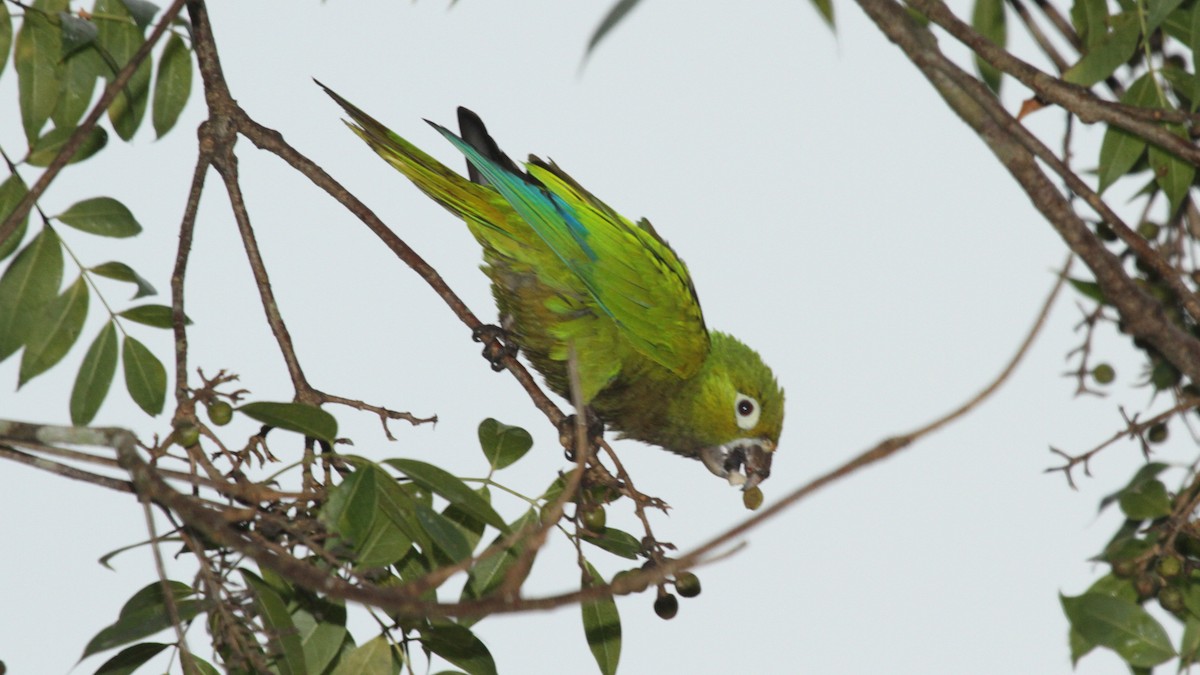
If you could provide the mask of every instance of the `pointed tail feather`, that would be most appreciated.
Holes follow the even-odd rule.
[[[458,216],[471,220],[494,223],[503,221],[503,216],[492,202],[496,194],[492,189],[469,181],[390,130],[372,117],[318,81],[314,80],[350,117],[346,125],[386,161],[412,181],[419,188],[437,202]],[[486,138],[490,140],[480,122],[479,127]]]
[[[481,118],[471,110],[460,106],[457,111],[460,131],[460,136],[467,144],[476,149],[479,153],[505,170],[518,175],[524,175],[524,171],[509,157],[501,150],[496,142],[489,134]],[[491,185],[476,167],[468,159],[467,164],[468,174],[471,181],[483,185]]]

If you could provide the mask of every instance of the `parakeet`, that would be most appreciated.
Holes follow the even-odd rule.
[[[460,136],[433,122],[429,123],[467,158],[469,179],[460,176],[327,88],[324,89],[352,118],[346,124],[376,152],[433,199],[463,220],[483,249],[484,265],[506,332],[555,393],[570,398],[567,369],[569,345],[574,344],[584,402],[604,424],[626,438],[639,440],[703,462],[712,473],[748,490],[768,477],[782,429],[784,396],[776,379],[757,353],[729,334],[708,330],[687,267],[645,218],[634,224],[592,195],[552,162],[532,156],[522,169],[500,150],[477,115],[459,107]]]

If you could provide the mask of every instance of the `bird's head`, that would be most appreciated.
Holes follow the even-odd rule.
[[[745,490],[755,487],[769,476],[773,458],[782,431],[784,395],[771,371],[756,352],[731,336],[714,331],[711,335],[711,350],[700,376],[699,387],[693,402],[680,401],[680,405],[691,405],[695,412],[690,416],[695,442],[693,453],[714,474]]]

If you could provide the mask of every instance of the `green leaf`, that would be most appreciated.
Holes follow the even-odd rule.
[[[6,3],[0,1],[0,73],[4,72],[9,52],[11,51],[13,36],[13,30],[10,12]],[[4,213],[0,210],[0,214]]]
[[[1184,606],[1191,614],[1193,618],[1200,618],[1200,585],[1195,583],[1195,577],[1191,576],[1188,580],[1183,591]]]
[[[485,645],[467,628],[459,624],[447,622],[435,624],[421,632],[420,640],[425,647],[445,660],[462,669],[470,675],[496,675],[497,671],[493,658]]]
[[[1171,500],[1164,484],[1158,480],[1149,480],[1140,482],[1127,488],[1120,493],[1119,502],[1121,509],[1128,518],[1135,520],[1151,520],[1168,515],[1171,511]]]
[[[1134,54],[1141,32],[1136,12],[1127,12],[1114,17],[1111,22],[1113,31],[1106,35],[1101,43],[1088,51],[1081,60],[1064,73],[1063,79],[1071,83],[1089,87],[1107,78]]]
[[[442,515],[455,524],[466,539],[469,547],[473,550],[479,543],[486,528],[486,524],[478,518],[453,504],[449,504],[441,511]],[[490,492],[485,484],[474,491],[485,501],[490,503]]]
[[[89,348],[82,362],[73,387],[70,402],[70,410],[72,425],[85,426],[93,420],[107,395],[115,373],[117,361],[117,338],[114,324],[110,320],[101,330]]]
[[[97,653],[123,645],[156,633],[172,625],[171,618],[164,601],[162,583],[156,580],[134,594],[121,610],[117,621],[97,633],[85,648],[80,660]],[[199,602],[191,598],[193,591],[187,585],[174,581],[169,581],[179,619],[185,623],[200,614],[201,606]]]
[[[173,34],[167,42],[160,59],[158,71],[154,86],[152,121],[157,137],[161,138],[175,125],[189,98],[192,82],[192,64],[190,54],[183,41],[177,34]]]
[[[0,184],[0,223],[4,222],[28,192],[27,187],[19,175],[13,174]],[[16,251],[25,235],[28,221],[28,214],[20,222],[17,227],[9,237],[0,243],[0,260],[3,260]]]
[[[1136,590],[1131,579],[1120,578],[1110,573],[1100,578],[1087,589],[1086,594],[1108,595],[1132,603],[1136,603],[1138,598]],[[1092,651],[1097,645],[1087,639],[1073,628],[1069,632],[1069,643],[1071,651],[1072,662],[1073,666],[1084,656]],[[1142,552],[1147,549],[1143,547]]]
[[[420,579],[430,573],[434,568],[429,562],[427,558],[415,548],[410,548],[401,559],[393,565],[393,569],[396,573],[395,579],[404,582]],[[431,584],[427,587],[423,588],[417,597],[422,600],[434,602],[437,600],[437,586]],[[418,619],[409,621],[419,621],[423,626],[425,621]]]
[[[61,31],[60,37],[62,49],[61,53],[63,59],[85,46],[92,44],[98,36],[98,29],[94,23],[79,16],[64,11],[58,13]]]
[[[642,549],[641,542],[631,534],[612,527],[606,527],[600,536],[583,535],[582,539],[587,542],[602,549],[625,558],[633,560],[637,560]]]
[[[0,361],[4,360],[23,345],[35,321],[38,312],[56,297],[62,278],[63,259],[60,241],[54,231],[45,226],[42,231],[18,254],[0,279]]]
[[[344,625],[345,621],[345,607],[316,598],[303,598],[300,605],[307,607],[313,602],[313,611],[319,612],[320,619],[307,609],[301,608],[293,611],[292,618],[302,642],[304,651],[305,661],[310,673],[323,673],[336,658],[347,638],[348,632]]]
[[[1161,68],[1160,71],[1170,84],[1171,88],[1180,99],[1188,104],[1188,109],[1193,112],[1200,106],[1200,77],[1183,69],[1168,65]]]
[[[197,656],[193,653],[191,657],[200,675],[224,675],[215,668],[212,664]]]
[[[1099,182],[1098,191],[1102,192],[1117,180],[1128,173],[1136,165],[1147,145],[1143,139],[1114,126],[1109,126],[1102,142],[1099,160]],[[1157,103],[1157,95],[1152,74],[1147,73],[1134,82],[1121,98],[1121,102],[1130,105],[1142,107],[1154,107]]]
[[[1068,278],[1069,283],[1082,295],[1103,304],[1108,304],[1100,288],[1098,283],[1074,278]]]
[[[1200,58],[1200,3],[1196,3],[1189,11],[1189,24],[1190,30],[1189,39],[1187,45],[1192,55],[1192,62],[1196,63],[1198,58]]]
[[[96,671],[96,675],[130,675],[148,661],[170,645],[165,643],[153,643],[149,642],[136,644],[126,648],[108,660]]]
[[[96,46],[92,45],[77,51],[68,57],[62,65],[61,86],[58,103],[51,116],[56,127],[62,129],[74,129],[90,107],[97,80],[107,72],[106,66]]]
[[[1153,547],[1151,543],[1144,539],[1129,535],[1123,535],[1118,534],[1106,547],[1098,559],[1111,563],[1118,562],[1124,560],[1130,560],[1140,557]],[[1139,524],[1141,521],[1128,520],[1127,523]]]
[[[829,28],[835,28],[835,24],[834,7],[831,0],[809,0]]]
[[[496,590],[504,580],[513,564],[525,548],[521,542],[497,552],[482,557],[471,569],[461,594],[462,600],[470,600],[482,598]],[[512,531],[519,531],[532,526],[539,522],[536,510],[530,509],[508,527]],[[479,620],[481,616],[460,619],[460,624],[469,625]],[[494,545],[502,541],[507,535],[501,534],[491,543]]]
[[[1090,593],[1107,595],[1127,600],[1131,602],[1136,602],[1137,598],[1137,593],[1131,580],[1118,577],[1110,573],[1102,577],[1092,584],[1086,592]]]
[[[599,43],[610,32],[627,16],[629,12],[639,4],[640,0],[620,0],[612,6],[595,30],[590,38],[584,56],[590,55]]]
[[[116,622],[97,633],[86,647],[81,659],[155,634],[171,626],[171,618],[164,606],[146,609],[123,616]],[[200,614],[200,603],[195,600],[180,600],[175,603],[181,621],[187,621]]]
[[[31,147],[26,161],[29,165],[37,167],[46,167],[54,160],[74,132],[75,128],[54,128],[37,139]],[[68,161],[68,164],[80,162],[90,157],[107,145],[108,136],[106,131],[100,127],[93,127],[79,147]]]
[[[360,646],[355,647],[341,658],[332,675],[394,675],[400,672],[401,663],[400,656],[384,635],[380,635]]]
[[[151,22],[159,10],[159,6],[155,3],[144,0],[121,0],[140,30],[144,31]]]
[[[487,418],[481,422],[478,428],[478,437],[483,452],[494,470],[502,469],[516,462],[529,451],[533,443],[532,437],[529,432],[520,427],[506,425],[492,418]]]
[[[1075,0],[1070,11],[1072,22],[1084,46],[1086,51],[1091,51],[1102,43],[1107,33],[1109,16],[1107,0]]]
[[[274,663],[281,675],[306,675],[308,670],[304,657],[303,644],[289,613],[286,604],[275,588],[253,573],[245,569],[239,569],[248,587],[253,591],[259,616],[262,620],[269,640],[276,655]]]
[[[328,491],[327,499],[320,512],[320,519],[331,533],[339,536],[358,549],[359,557],[363,555],[361,545],[374,524],[377,506],[377,500],[374,481],[369,478],[366,471],[360,470],[351,473],[341,482]],[[371,565],[372,567],[389,565],[399,559],[411,544],[410,540],[407,545],[394,552],[394,555]]]
[[[1100,502],[1099,511],[1103,511],[1108,505],[1118,501],[1120,497],[1125,491],[1129,490],[1142,483],[1153,480],[1170,466],[1162,462],[1149,462],[1142,466],[1122,489],[1105,496]],[[1136,522],[1128,521],[1113,539],[1114,542],[1136,534],[1138,528]]]
[[[235,409],[252,418],[270,426],[296,432],[331,443],[337,438],[337,421],[331,414],[319,408],[300,403],[264,402],[253,402],[241,406]]]
[[[90,271],[98,275],[111,279],[133,283],[138,287],[133,299],[156,294],[156,289],[145,279],[138,274],[129,266],[120,262],[111,261],[90,268]]]
[[[1196,169],[1192,164],[1163,149],[1156,145],[1150,145],[1149,150],[1149,162],[1155,173],[1156,180],[1168,198],[1170,205],[1170,213],[1175,213],[1178,209],[1187,195],[1195,177]],[[1171,124],[1166,126],[1172,133],[1186,140],[1188,134],[1182,125]]]
[[[1178,384],[1181,378],[1181,372],[1165,360],[1153,359],[1149,382],[1157,391],[1163,391],[1170,390]]]
[[[1190,616],[1185,620],[1185,626],[1180,645],[1179,653],[1181,669],[1186,669],[1193,664],[1200,660],[1200,620],[1194,617]]]
[[[119,0],[97,0],[93,14],[106,18],[98,22],[99,30],[98,43],[110,56],[117,69],[105,74],[110,81],[115,75],[116,71],[124,67],[144,41],[143,34],[124,3]],[[147,58],[138,68],[108,110],[108,116],[118,136],[127,141],[132,138],[142,120],[148,103],[151,74],[151,59]]]
[[[972,26],[983,36],[1002,49],[1007,43],[1006,17],[1004,0],[975,0],[972,22]],[[994,92],[999,93],[1001,84],[1001,72],[976,54],[974,58],[976,66],[983,80]]]
[[[1072,667],[1077,666],[1079,660],[1095,649],[1096,645],[1088,641],[1076,630],[1073,628],[1069,630],[1068,639],[1071,656]]]
[[[415,515],[416,503],[389,474],[373,463],[346,458],[360,468],[333,490],[327,505],[322,510],[321,518],[332,531],[348,539],[357,555],[358,566],[363,568],[382,567],[401,560],[415,541],[428,556],[433,545]]]
[[[118,316],[143,324],[155,327],[169,329],[173,328],[172,308],[166,305],[154,304],[147,304],[134,307],[120,312]],[[192,321],[185,316],[184,321],[185,325],[191,325]]]
[[[163,589],[161,581],[154,581],[136,592],[123,606],[118,616],[122,617],[148,609],[157,608],[163,606]],[[194,590],[186,584],[176,581],[167,581],[173,599],[185,599],[194,595]]]
[[[459,479],[441,468],[418,460],[394,458],[383,462],[402,472],[419,485],[445,498],[452,504],[466,513],[502,531],[506,531],[507,526],[503,519],[483,497],[474,491]]]
[[[20,366],[18,387],[47,370],[62,359],[79,338],[87,312],[89,294],[86,282],[81,274],[67,290],[44,307],[37,316],[27,339]]]
[[[1148,462],[1140,467],[1126,486],[1131,487],[1140,483],[1152,480],[1165,471],[1170,468],[1170,465],[1164,462]]]
[[[456,562],[470,556],[472,551],[466,539],[453,522],[424,504],[417,502],[415,506],[415,515],[422,528],[429,536],[434,545],[452,561]]]
[[[35,2],[34,9],[26,12],[22,26],[16,37],[14,59],[18,80],[18,93],[23,125],[27,140],[32,143],[53,112],[58,101],[62,75],[59,60],[61,52],[61,41],[59,28],[52,24],[47,15],[66,9],[66,0],[55,0],[51,2]]]
[[[581,603],[584,632],[590,649],[603,675],[615,675],[619,661],[621,645],[621,626],[618,612],[614,599],[610,596],[603,596],[595,600]],[[602,583],[603,579],[591,564],[586,563],[587,573],[582,576],[582,587],[585,588]]]
[[[97,197],[75,203],[64,212],[57,217],[57,219],[79,230],[102,236],[121,238],[135,236],[141,232],[142,228],[127,207],[117,200],[107,197]]]
[[[1158,27],[1162,25],[1169,15],[1182,4],[1184,0],[1147,0],[1148,15],[1145,32],[1149,34],[1153,33]]]
[[[1189,3],[1185,0],[1183,5],[1168,14],[1161,26],[1165,38],[1170,37],[1186,46],[1190,44],[1192,36],[1191,17],[1191,10],[1193,3]]]
[[[161,362],[140,342],[130,336],[126,336],[123,342],[122,355],[126,387],[132,399],[146,412],[152,416],[156,416],[162,411],[165,400],[166,388],[166,371]]]
[[[1102,594],[1086,593],[1080,596],[1072,597],[1060,595],[1060,601],[1073,629],[1089,642],[1114,650],[1133,667],[1152,667],[1175,656],[1175,652],[1163,627],[1145,610],[1134,602],[1124,599]]]

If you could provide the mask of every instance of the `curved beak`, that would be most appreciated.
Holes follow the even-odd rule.
[[[741,486],[743,491],[756,487],[769,476],[775,447],[774,443],[766,439],[738,439],[727,444],[705,448],[700,451],[699,458],[713,474],[728,480],[730,485]]]

